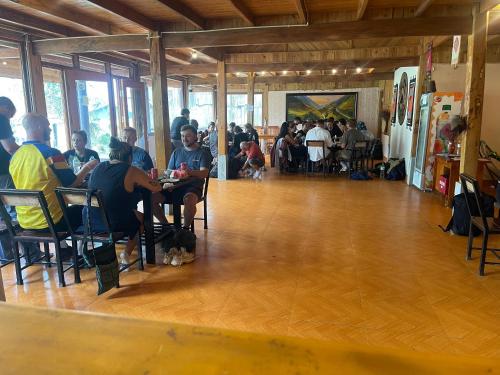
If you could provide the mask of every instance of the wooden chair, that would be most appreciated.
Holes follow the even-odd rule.
[[[94,242],[105,243],[112,241],[115,243],[124,243],[127,239],[125,234],[121,232],[112,232],[109,222],[109,217],[106,210],[102,195],[100,191],[91,191],[86,189],[68,188],[60,187],[55,189],[56,196],[63,211],[64,215],[67,221],[67,211],[69,205],[77,205],[87,207],[87,194],[91,193],[91,208],[98,209],[105,231],[98,233],[92,235]],[[86,249],[90,240],[89,236],[85,234],[85,230],[82,231],[78,229],[74,230],[71,227],[69,231],[71,237],[74,242],[81,241]],[[141,236],[138,236],[139,240],[137,246],[138,257],[126,266],[120,267],[120,273],[138,262],[140,270],[144,270]],[[91,212],[88,207],[87,212]],[[83,224],[85,228],[86,223]],[[67,222],[68,228],[69,223]]]
[[[49,267],[54,264],[57,266],[59,286],[64,287],[66,286],[64,275],[69,269],[74,269],[74,277],[75,283],[80,283],[79,263],[77,251],[76,242],[73,241],[73,262],[63,262],[61,256],[61,251],[60,242],[68,238],[69,232],[56,232],[54,223],[50,214],[45,196],[42,191],[3,189],[0,192],[0,214],[5,223],[13,242],[13,249],[17,283],[19,285],[23,285],[22,271],[32,265],[37,264],[48,265]],[[40,208],[48,225],[48,231],[30,230],[24,229],[14,224],[4,205],[15,206],[27,206]],[[25,265],[21,268],[19,245],[20,242],[25,242],[44,243],[44,256],[32,260],[28,250],[24,256],[26,261]],[[54,243],[55,251],[55,262],[51,262],[48,243]],[[63,268],[65,264],[69,267]]]
[[[480,276],[484,276],[485,264],[500,264],[500,262],[492,262],[486,261],[486,257],[487,251],[491,251],[499,260],[500,258],[497,253],[500,249],[488,248],[488,241],[490,234],[500,234],[500,227],[494,225],[492,217],[486,217],[482,203],[482,201],[478,181],[474,178],[466,174],[461,174],[460,179],[463,191],[465,195],[467,207],[471,218],[467,248],[467,260],[471,260],[472,250],[481,250],[481,255],[480,259],[479,272]],[[473,247],[473,226],[481,230],[483,237],[481,248]]]
[[[326,171],[328,167],[327,163],[326,154],[325,142],[324,141],[316,140],[307,140],[306,143],[307,151],[306,172],[306,176],[308,176],[310,164],[314,169],[314,165],[318,162],[323,162],[322,165],[323,176],[326,176]],[[310,159],[309,152],[309,148],[319,148],[322,150],[323,154],[323,158],[320,160],[315,162],[311,160]]]

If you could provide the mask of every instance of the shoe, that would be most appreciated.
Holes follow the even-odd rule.
[[[177,267],[182,265],[183,264],[187,264],[192,262],[195,260],[195,256],[194,252],[189,252],[183,247],[181,247],[181,249],[176,251],[176,252],[173,256],[172,260],[170,264]]]
[[[163,262],[164,264],[169,265],[171,264],[174,254],[174,252],[178,251],[175,249],[177,248],[172,248],[165,252]]]
[[[130,262],[129,260],[129,256],[126,252],[122,252],[119,257],[120,259],[119,258],[120,265],[124,266],[128,266]]]
[[[262,173],[259,169],[259,171],[256,171],[253,176],[253,179],[261,179],[262,177]]]
[[[347,167],[343,166],[342,167],[339,172],[345,172],[349,169]]]

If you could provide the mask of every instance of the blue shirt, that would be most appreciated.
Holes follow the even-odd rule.
[[[195,150],[189,151],[184,147],[175,149],[171,156],[168,166],[168,169],[174,170],[180,168],[181,163],[186,162],[189,169],[194,170],[200,170],[201,168],[208,169],[210,168],[210,158],[207,151],[203,148],[199,147]]]
[[[147,152],[143,149],[139,147],[135,146],[133,147],[132,162],[132,166],[134,166],[147,172],[149,172],[154,166],[151,158]]]

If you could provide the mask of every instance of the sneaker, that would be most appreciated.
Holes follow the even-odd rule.
[[[339,172],[345,172],[349,169],[345,166],[342,166],[342,167]]]
[[[187,264],[192,262],[195,260],[195,256],[194,252],[189,252],[183,247],[181,247],[181,250],[176,252],[173,256],[172,260],[170,264],[177,267],[182,265],[183,264]]]
[[[124,266],[128,266],[130,262],[129,261],[129,256],[125,251],[121,253],[119,257],[120,259],[119,258],[120,265]]]
[[[250,177],[254,176],[254,172],[253,169],[247,169],[246,173],[246,177],[250,178]]]
[[[253,176],[253,179],[261,179],[262,177],[262,173],[259,169],[259,171],[256,171]]]
[[[164,264],[169,265],[171,264],[174,254],[177,251],[176,248],[172,248],[165,252],[163,262]]]

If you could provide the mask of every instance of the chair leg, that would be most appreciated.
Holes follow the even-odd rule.
[[[60,245],[59,241],[55,241],[57,242],[54,242],[55,246],[56,260],[57,271],[58,275],[59,285],[61,287],[65,287],[66,285],[64,276],[63,267],[61,256]]]
[[[485,266],[487,249],[488,237],[488,233],[487,231],[483,231],[483,235],[482,248],[480,263],[479,272],[480,276],[484,276],[484,270]]]
[[[204,209],[204,218],[203,216],[204,222],[204,229],[208,229],[207,211],[207,199],[205,196],[204,201],[204,205],[203,203]]]
[[[52,266],[50,262],[50,255],[49,244],[46,242],[43,243],[44,249],[44,253],[45,261],[47,262],[47,266],[50,268]]]
[[[73,263],[74,272],[74,276],[75,284],[81,283],[79,264],[78,253],[78,244],[76,240],[72,240],[73,254],[73,259],[74,265]]]
[[[144,269],[144,263],[143,258],[142,243],[141,236],[138,236],[137,246],[137,250],[139,259],[139,268],[142,272]]]
[[[17,241],[13,241],[13,249],[15,265],[17,284],[18,285],[23,285],[22,273],[20,259],[19,247],[19,243]]]
[[[473,225],[474,224],[470,223],[468,240],[466,260],[471,260],[472,258],[472,254],[473,236]]]

